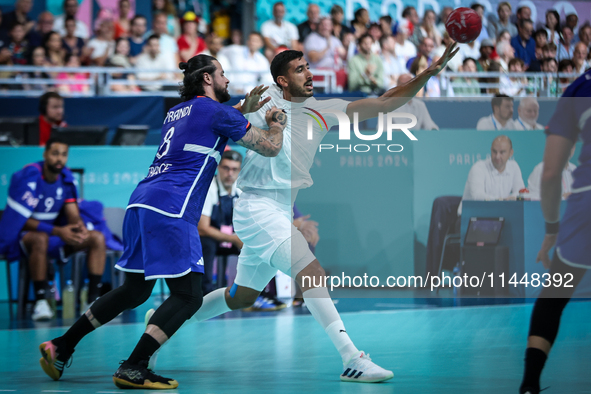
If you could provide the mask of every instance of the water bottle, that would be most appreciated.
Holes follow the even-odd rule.
[[[49,294],[47,298],[50,306],[55,315],[57,307],[56,302],[56,289],[55,285],[53,281],[49,281],[51,282],[48,282],[49,290]]]
[[[75,301],[74,288],[72,280],[68,280],[66,287],[63,292],[62,301],[62,319],[73,319],[75,316]]]
[[[85,313],[88,307],[88,299],[89,281],[87,278],[84,283],[84,285],[80,292],[80,314],[81,314]]]

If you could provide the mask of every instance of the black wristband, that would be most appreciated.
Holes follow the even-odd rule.
[[[546,234],[549,235],[554,235],[558,233],[559,231],[559,227],[560,221],[552,223],[546,222],[545,225]]]

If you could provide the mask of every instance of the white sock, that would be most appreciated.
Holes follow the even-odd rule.
[[[323,328],[329,336],[335,347],[339,352],[344,363],[348,361],[354,353],[359,352],[353,343],[346,332],[344,325],[334,305],[326,287],[315,288],[305,291],[303,295],[306,305],[315,319]]]
[[[231,310],[228,306],[225,299],[225,294],[226,288],[219,288],[208,294],[203,298],[203,302],[201,307],[195,314],[191,320],[195,320],[199,322],[218,316],[227,312]]]

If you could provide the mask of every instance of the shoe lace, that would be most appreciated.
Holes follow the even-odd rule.
[[[360,358],[370,361],[371,361],[370,355],[367,352],[367,354],[365,353],[364,352]]]

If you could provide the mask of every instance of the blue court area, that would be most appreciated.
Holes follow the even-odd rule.
[[[234,312],[225,318],[185,325],[160,352],[156,371],[165,376],[178,379],[179,389],[165,392],[194,393],[421,393],[455,394],[460,393],[516,393],[521,379],[525,343],[532,304],[516,304],[456,307],[436,305],[414,299],[366,299],[339,299],[337,304],[348,332],[357,346],[369,353],[375,362],[394,371],[395,377],[389,382],[378,384],[341,383],[339,379],[341,368],[340,357],[323,331],[306,309],[289,308],[275,313],[256,313]],[[0,365],[6,379],[0,384],[0,391],[23,393],[57,392],[86,393],[121,393],[110,379],[120,360],[128,356],[144,329],[143,312],[158,300],[151,299],[147,304],[92,333],[79,344],[73,362],[59,382],[51,381],[39,367],[39,343],[62,334],[65,328],[36,326],[29,329],[1,330],[0,335],[3,350],[0,354]],[[564,312],[559,337],[542,377],[542,387],[551,386],[545,393],[590,393],[589,358],[591,351],[591,301],[569,303]]]

